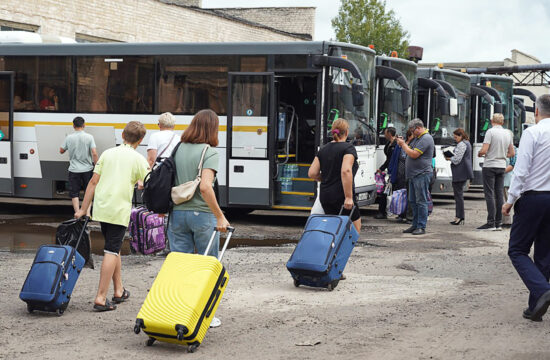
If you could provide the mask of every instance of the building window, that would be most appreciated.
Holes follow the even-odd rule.
[[[84,34],[79,33],[75,33],[75,41],[78,43],[94,43],[115,42],[120,42],[122,41],[106,38],[100,37]]]
[[[0,31],[21,31],[36,32],[39,30],[39,26],[34,25],[15,22],[3,20],[0,20]]]

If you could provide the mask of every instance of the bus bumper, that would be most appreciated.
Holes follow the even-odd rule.
[[[434,194],[438,194],[451,193],[453,192],[452,185],[452,178],[450,177],[437,177],[433,185],[431,193]]]
[[[364,206],[369,205],[374,203],[376,198],[377,193],[376,189],[376,185],[372,184],[374,185],[370,185],[362,187],[356,188],[356,201],[359,207],[360,206]]]

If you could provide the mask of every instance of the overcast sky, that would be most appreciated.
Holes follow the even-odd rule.
[[[510,50],[516,49],[535,56],[545,63],[550,63],[550,47],[547,42],[550,37],[550,0],[387,0],[387,7],[394,10],[402,25],[410,34],[410,44],[424,47],[424,62],[473,61],[501,60],[511,56]],[[203,7],[254,7],[277,6],[311,6],[316,8],[315,40],[328,40],[335,37],[330,20],[337,15],[340,1],[334,0],[203,0]]]

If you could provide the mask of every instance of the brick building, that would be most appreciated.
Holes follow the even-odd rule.
[[[314,31],[315,8],[311,7],[210,9],[202,8],[202,0],[12,0],[1,0],[0,5],[0,30],[21,30],[39,33],[44,36],[59,36],[74,39],[81,42],[119,41],[126,42],[217,42],[240,41],[297,41],[312,40]]]

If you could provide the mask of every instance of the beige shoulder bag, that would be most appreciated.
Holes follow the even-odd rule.
[[[171,188],[171,197],[174,204],[177,205],[188,201],[192,199],[201,181],[201,176],[203,165],[204,159],[207,149],[211,146],[207,144],[202,152],[201,158],[198,167],[198,173],[195,179]]]

